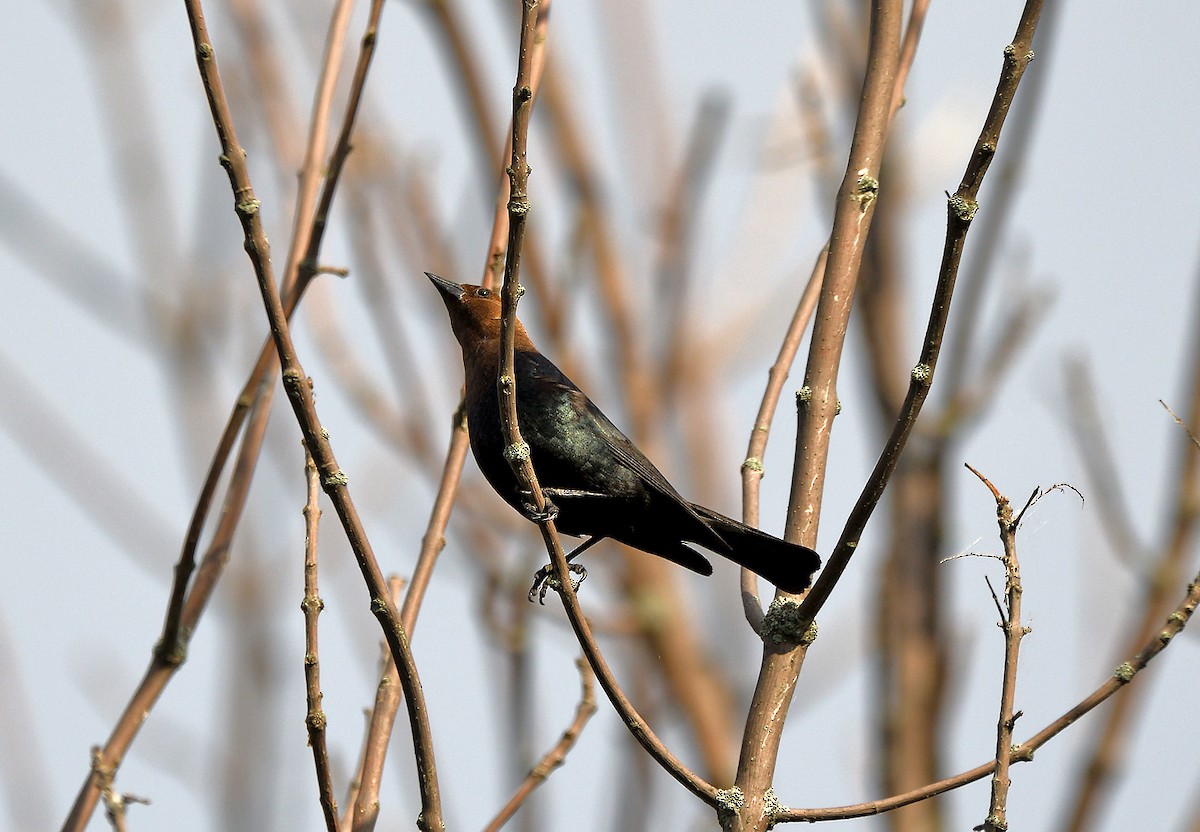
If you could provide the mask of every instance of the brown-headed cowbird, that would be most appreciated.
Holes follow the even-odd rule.
[[[589,536],[571,557],[606,537],[669,560],[706,576],[714,571],[708,560],[685,543],[694,543],[748,568],[790,593],[805,590],[821,561],[813,550],[784,541],[684,499],[648,459],[557,366],[539,352],[518,321],[515,336],[516,403],[520,429],[544,495],[557,509],[557,529],[571,536]],[[465,405],[472,452],[485,478],[505,501],[532,520],[536,515],[527,491],[523,493],[503,451],[497,385],[500,350],[501,302],[496,292],[479,286],[459,285],[427,272],[446,304],[454,334],[462,349],[465,372]]]

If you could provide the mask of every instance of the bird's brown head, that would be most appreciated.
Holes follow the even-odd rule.
[[[453,332],[460,345],[466,350],[498,341],[500,334],[501,302],[498,291],[475,285],[455,283],[439,276],[426,272],[427,276],[438,290],[447,308]],[[516,335],[518,350],[525,344],[532,346],[522,326],[518,321]]]

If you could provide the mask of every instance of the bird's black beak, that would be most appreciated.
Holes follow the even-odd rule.
[[[465,293],[465,291],[462,286],[432,273],[425,272],[426,276],[430,279],[446,300],[461,300]]]

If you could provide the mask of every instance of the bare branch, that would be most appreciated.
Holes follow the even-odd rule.
[[[977,194],[998,145],[1001,130],[1024,71],[1033,56],[1030,47],[1042,7],[1042,0],[1027,0],[1012,44],[1006,47],[1002,72],[992,104],[959,188],[948,204],[948,226],[942,262],[920,359],[912,371],[909,390],[900,415],[868,481],[847,520],[837,545],[803,603],[803,619],[812,621],[826,601],[857,547],[863,531],[888,482],[928,393],[942,344],[951,300],[967,233],[978,207]]]
[[[806,285],[787,330],[775,362],[769,370],[767,383],[750,438],[742,470],[743,522],[755,527],[759,525],[759,486],[764,473],[764,457],[771,426],[782,390],[802,341],[804,332],[815,308],[822,285],[829,249],[825,247],[818,254]],[[763,612],[758,597],[757,575],[743,568],[740,577],[743,608],[748,622],[756,633],[761,634]]]
[[[418,827],[436,832],[444,828],[429,721],[409,643],[347,487],[348,479],[340,468],[316,412],[311,385],[296,354],[280,295],[272,272],[269,247],[261,219],[260,206],[251,185],[245,155],[237,139],[199,0],[186,1],[201,76],[223,152],[222,160],[230,179],[238,215],[245,234],[245,246],[255,271],[280,362],[285,387],[308,448],[321,475],[321,483],[334,506],[370,592],[372,609],[384,630],[404,686],[413,736],[422,806]]]
[[[581,678],[581,697],[572,721],[553,748],[549,750],[533,768],[508,802],[485,828],[485,832],[497,832],[518,810],[531,793],[546,780],[554,770],[562,765],[586,724],[595,713],[596,707],[593,683],[594,677],[586,660],[581,658],[576,663]]]
[[[1082,700],[1040,731],[1013,749],[1011,763],[1031,762],[1036,751],[1063,731],[1130,683],[1184,628],[1200,603],[1200,573],[1192,581],[1184,598],[1167,617],[1161,628],[1127,661],[1119,665],[1109,679]],[[982,779],[996,771],[996,760],[984,764],[954,776],[893,797],[859,804],[818,809],[789,809],[774,815],[774,822],[809,822],[844,819],[877,815],[915,803]]]
[[[304,596],[301,606],[304,614],[305,634],[304,672],[306,688],[307,712],[305,721],[314,758],[320,803],[328,832],[337,832],[337,807],[333,792],[326,738],[326,716],[321,707],[323,696],[320,685],[318,638],[318,617],[324,605],[318,590],[318,538],[320,515],[319,501],[320,487],[318,472],[310,454],[305,454],[305,470],[307,486],[307,499],[304,509],[305,525]]]

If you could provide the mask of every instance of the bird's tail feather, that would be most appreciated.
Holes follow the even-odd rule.
[[[801,592],[810,586],[813,575],[821,564],[821,558],[816,552],[806,547],[784,541],[758,529],[746,525],[697,504],[690,504],[692,509],[728,544],[729,550],[720,554],[755,572],[786,592],[795,593]]]

